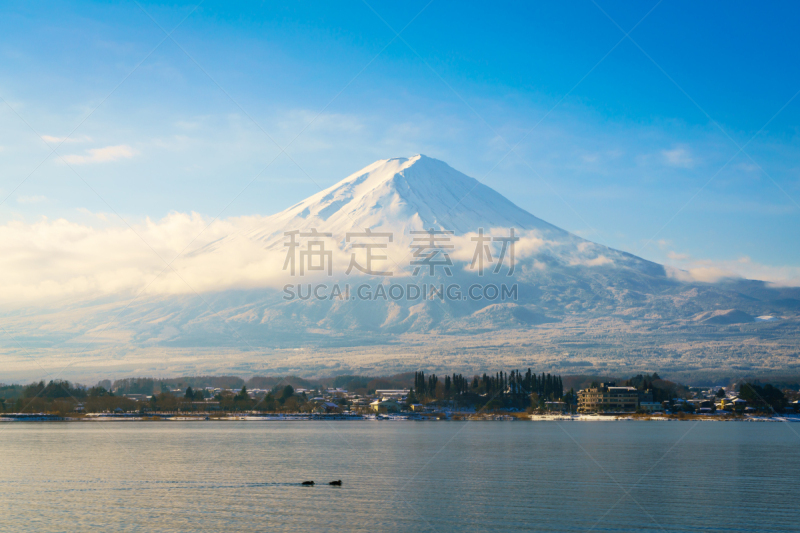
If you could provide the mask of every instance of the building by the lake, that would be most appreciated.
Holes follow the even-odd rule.
[[[598,386],[580,390],[578,394],[578,413],[614,412],[637,412],[642,405],[650,409],[654,405],[651,391],[639,391],[634,387],[618,386],[613,382],[608,383],[602,383]]]

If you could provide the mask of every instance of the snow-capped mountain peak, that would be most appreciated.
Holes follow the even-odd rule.
[[[505,227],[523,230],[534,229],[558,233],[562,238],[569,234],[541,220],[520,208],[492,189],[454,169],[442,161],[422,155],[410,157],[380,160],[347,177],[336,184],[269,218],[267,224],[252,234],[253,238],[271,245],[287,229],[305,230],[312,228],[342,236],[349,231],[361,231],[367,228],[405,234],[409,231],[432,228],[451,230],[459,234],[474,232],[479,228]]]

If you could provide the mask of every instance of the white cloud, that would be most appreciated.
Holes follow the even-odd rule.
[[[41,135],[42,139],[47,142],[52,144],[71,143],[76,143],[87,142],[91,140],[91,138],[87,136],[83,135],[79,136],[61,137],[54,136],[48,135]]]
[[[731,260],[711,260],[694,258],[687,254],[680,254],[673,252],[668,252],[668,258],[679,266],[677,267],[667,266],[667,272],[670,277],[684,281],[698,281],[711,283],[726,279],[738,279],[742,278],[765,281],[778,286],[800,286],[800,267],[794,266],[781,266],[767,265],[754,262],[746,256]]]
[[[690,256],[687,254],[682,254],[672,251],[667,252],[667,256],[670,260],[677,261],[684,261],[690,259]]]
[[[77,208],[77,211],[83,214],[98,218],[99,219],[103,221],[107,221],[108,220],[107,216],[103,213],[93,213],[89,210],[85,208],[81,207],[82,208]]]
[[[286,252],[279,237],[274,246],[250,237],[254,228],[271,227],[271,217],[241,217],[218,220],[208,227],[211,220],[196,213],[173,213],[158,221],[147,219],[131,227],[105,220],[105,215],[80,209],[81,213],[91,216],[88,223],[77,223],[62,219],[43,219],[35,223],[12,221],[0,227],[0,304],[19,305],[27,302],[52,304],[64,298],[91,298],[114,294],[131,295],[143,291],[147,294],[189,294],[238,288],[279,287],[290,281],[283,267]],[[680,262],[680,269],[668,267],[669,276],[682,280],[712,282],[731,277],[760,279],[783,285],[800,285],[800,267],[777,267],[758,264],[746,257],[717,262],[687,257]],[[567,258],[568,264],[595,267],[611,264],[617,259],[605,247],[583,242],[575,249],[571,244],[546,240],[536,231],[521,232],[515,256],[535,269],[548,268],[538,257],[573,250]],[[453,260],[470,264],[475,250],[474,233],[454,237]],[[386,252],[390,258],[408,258],[408,239],[398,238]],[[351,253],[343,248],[341,253],[334,253],[334,272],[345,272]],[[406,275],[390,260],[378,265],[396,272],[396,276]],[[493,254],[498,257],[499,250],[495,247]]]
[[[282,254],[267,253],[261,244],[246,238],[232,239],[226,246],[216,249],[206,249],[200,254],[178,256],[195,237],[200,236],[186,252],[199,249],[221,238],[247,229],[258,223],[259,217],[244,217],[218,221],[203,231],[211,220],[197,214],[173,213],[159,221],[146,220],[131,227],[104,223],[99,227],[71,222],[65,219],[52,220],[45,218],[33,225],[14,220],[0,227],[0,303],[17,304],[25,302],[52,302],[57,299],[79,297],[95,297],[111,294],[134,294],[143,289],[149,294],[172,294],[213,291],[236,287],[269,286],[276,274],[282,274]],[[159,276],[167,263],[174,260],[171,267]]]
[[[546,249],[557,247],[559,243],[547,240],[536,230],[517,230],[516,236],[519,240],[515,244],[515,258],[520,260],[525,258],[534,256]],[[469,266],[473,260],[478,242],[472,240],[478,238],[478,234],[474,232],[453,236],[451,242],[454,248],[448,255],[455,261],[461,261],[466,263],[465,268]],[[486,244],[490,248],[493,259],[498,261],[502,248],[502,243],[496,241]],[[510,231],[506,228],[492,228],[485,231],[485,236],[508,236]],[[398,243],[398,257],[404,257],[407,253],[409,243],[399,238]]]
[[[115,218],[81,208],[78,212],[90,216],[88,224],[59,219],[44,219],[32,224],[14,220],[0,227],[0,304],[19,305],[28,302],[53,304],[62,299],[96,298],[106,295],[132,295],[142,291],[149,295],[189,294],[223,290],[267,287],[278,288],[295,281],[283,267],[286,254],[281,232],[277,232],[275,241],[252,238],[254,228],[271,227],[271,217],[256,216],[221,219],[208,226],[211,220],[196,213],[173,213],[158,221],[147,219],[131,228],[116,222]],[[536,231],[521,231],[515,248],[517,261],[530,260],[534,268],[543,268],[545,264],[535,262],[539,254],[552,252],[570,244],[546,240]],[[388,248],[380,251],[389,257],[375,267],[393,271],[396,277],[411,275],[411,269],[403,269],[409,262],[410,236],[401,233]],[[570,257],[571,264],[595,267],[609,264],[612,260],[598,252],[604,247],[587,245]],[[454,236],[451,258],[467,267],[472,260],[476,245],[471,239],[475,234]],[[335,238],[341,251],[333,254],[333,272],[346,272],[352,251],[342,238]],[[500,244],[492,241],[492,256],[499,261]],[[487,235],[507,235],[508,229],[487,230]],[[314,281],[307,273],[304,281]]]
[[[572,266],[584,266],[593,267],[602,266],[615,263],[613,260],[604,255],[599,255],[592,258],[577,256],[579,257],[574,257],[569,260],[569,264]]]
[[[685,148],[681,147],[677,147],[670,150],[662,150],[661,154],[666,164],[670,166],[682,168],[692,168],[695,164],[695,160],[692,156],[691,152]]]
[[[40,195],[35,195],[29,196],[21,195],[16,198],[16,202],[20,204],[29,204],[40,203],[45,201],[48,199],[44,196]]]
[[[676,279],[687,282],[697,281],[702,282],[713,283],[724,279],[741,278],[737,273],[722,268],[711,266],[703,267],[690,268],[687,270],[681,270],[670,267],[666,269],[669,276]]]
[[[117,145],[100,148],[96,148],[87,150],[87,155],[68,155],[64,156],[64,160],[68,163],[73,164],[80,164],[115,161],[121,159],[130,159],[137,153],[134,149],[127,145]]]
[[[603,255],[600,255],[595,258],[587,260],[585,260],[583,264],[587,266],[601,266],[609,264],[613,264],[613,260]]]

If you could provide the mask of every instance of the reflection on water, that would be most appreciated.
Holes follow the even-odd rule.
[[[113,422],[105,423],[12,423],[0,425],[0,531],[146,530],[185,531],[281,529],[291,531],[586,531],[797,531],[799,504],[796,495],[800,458],[800,427],[781,423],[657,422],[562,423],[550,422]],[[304,480],[315,480],[314,488],[299,485]],[[326,484],[342,478],[341,488]]]

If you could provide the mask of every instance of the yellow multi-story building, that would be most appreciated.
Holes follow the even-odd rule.
[[[584,413],[595,412],[633,412],[637,411],[639,407],[640,395],[639,391],[633,387],[618,387],[613,383],[604,383],[597,387],[585,389],[578,392],[578,412]]]

